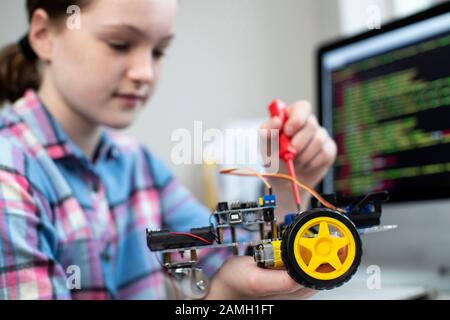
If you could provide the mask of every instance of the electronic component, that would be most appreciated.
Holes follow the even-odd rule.
[[[270,268],[279,268],[283,267],[283,262],[281,258],[281,252],[280,247],[281,241],[273,241],[270,243],[260,244],[254,247],[253,254],[255,261],[259,267]]]
[[[265,195],[261,198],[260,199],[260,206],[276,206],[276,199],[275,195]]]
[[[227,211],[228,209],[228,202],[219,202],[217,206],[217,212]]]
[[[242,216],[240,212],[231,212],[229,215],[229,222],[230,224],[234,224],[241,223],[242,221]]]
[[[206,227],[190,229],[192,230],[188,233],[176,232],[171,232],[167,230],[153,231],[147,229],[147,243],[149,248],[153,251],[159,251],[169,249],[181,248],[185,248],[197,246],[204,246],[209,245],[214,243],[215,237],[214,229],[210,226]]]
[[[365,228],[379,225],[381,216],[381,203],[387,201],[389,198],[389,194],[386,190],[381,192],[377,192],[369,193],[365,196],[351,197],[340,196],[336,194],[330,194],[322,195],[322,197],[334,205],[343,208],[346,214],[358,228]],[[317,199],[312,199],[311,203],[313,208],[319,208],[323,207]]]
[[[276,199],[275,195],[264,195],[264,196],[260,198],[260,206],[264,206],[263,215],[263,220],[266,222],[270,222],[274,220],[275,218],[274,214],[274,210],[276,206]]]
[[[247,202],[237,202],[229,204],[226,202],[219,202],[217,206],[217,210],[213,213],[219,226],[257,223],[274,221],[274,209],[276,206],[276,199],[275,195],[265,195],[259,199],[259,204],[253,201]]]

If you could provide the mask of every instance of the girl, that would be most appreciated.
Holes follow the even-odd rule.
[[[178,8],[178,0],[26,0],[30,25],[27,35],[19,42],[3,49],[0,55],[0,103],[8,101],[15,103],[3,111],[0,118],[0,299],[160,299],[166,297],[160,265],[146,247],[145,228],[187,229],[208,224],[209,212],[191,197],[189,193],[151,152],[131,140],[110,132],[106,128],[121,129],[129,126],[152,96],[159,79],[162,59],[174,36],[174,22]],[[305,298],[313,292],[296,284],[285,271],[259,269],[251,257],[234,257],[227,260],[217,272],[214,268],[220,256],[213,254],[203,259],[204,268],[213,276],[207,299],[271,298]],[[335,159],[336,146],[324,129],[319,126],[307,102],[297,102],[288,107],[288,121],[285,128],[299,154],[296,161],[300,173],[297,178],[311,185],[317,184]],[[281,212],[289,212],[290,190],[288,184],[274,184],[281,206],[278,216],[282,219]],[[71,4],[81,8],[83,26],[79,29],[68,28],[66,11]],[[274,119],[262,125],[268,129],[279,129],[282,121]],[[309,197],[302,193],[303,205]]]

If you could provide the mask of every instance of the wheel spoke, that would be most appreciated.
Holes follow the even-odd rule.
[[[338,270],[342,268],[342,264],[338,256],[336,255],[332,257],[328,262],[335,270]]]
[[[330,235],[328,223],[323,221],[324,222],[320,222],[319,232],[318,233],[318,237],[329,237]]]
[[[341,238],[333,238],[333,242],[336,248],[337,249],[341,249],[342,247],[347,246],[350,242],[348,238],[344,237],[339,237]]]
[[[314,250],[314,246],[317,240],[314,238],[305,238],[301,237],[299,242],[300,246],[301,246],[307,249],[311,252],[315,251]]]
[[[311,271],[316,271],[316,270],[322,263],[322,261],[313,255],[313,256],[310,261],[308,265],[308,267],[310,270]]]

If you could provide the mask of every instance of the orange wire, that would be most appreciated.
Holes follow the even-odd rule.
[[[318,200],[321,204],[330,209],[338,211],[345,214],[344,210],[336,207],[327,201],[322,197],[312,188],[300,182],[296,179],[290,176],[285,174],[265,173],[259,173],[257,174],[263,177],[269,177],[287,180],[295,183],[301,188],[307,191]],[[244,173],[234,172],[242,169],[236,168],[232,168],[230,169],[225,169],[220,171],[221,174],[228,174],[240,176],[255,176],[255,173]]]
[[[251,172],[253,173],[249,176],[256,176],[262,180],[262,181],[268,189],[271,189],[271,186],[267,180],[262,176],[264,175],[255,170],[251,168],[248,167],[242,168]],[[232,174],[233,171],[240,170],[237,168],[233,168],[229,169],[224,169],[219,172],[222,174]]]

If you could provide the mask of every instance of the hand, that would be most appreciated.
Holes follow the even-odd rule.
[[[209,293],[205,299],[223,300],[221,299],[265,299],[273,300],[282,299],[305,299],[314,295],[316,291],[311,289],[306,288],[300,285],[291,278],[286,271],[265,269],[258,267],[252,257],[233,257],[227,260],[212,279],[211,286]]]
[[[242,299],[273,300],[296,300],[309,298],[314,295],[318,291],[303,287],[292,279],[285,270],[279,270],[265,269],[258,267],[252,258],[247,256],[234,256],[226,261],[212,279],[210,291],[205,298],[209,300]],[[327,273],[336,270],[328,264],[323,264],[317,268],[317,272]],[[345,261],[347,254],[347,247],[343,247],[338,251],[338,255],[341,262]]]
[[[312,187],[314,187],[322,180],[329,168],[335,162],[337,151],[337,145],[329,135],[326,129],[320,126],[316,118],[312,113],[311,105],[305,101],[298,101],[287,107],[287,120],[284,127],[284,132],[291,140],[292,147],[298,152],[294,162],[297,173],[297,178],[302,182]],[[272,129],[281,129],[282,124],[280,118],[276,117],[269,120],[261,126],[261,129],[271,130]],[[286,173],[287,169],[283,161],[280,164],[280,172]]]
[[[305,101],[298,101],[287,107],[287,120],[284,126],[284,132],[290,138],[292,147],[296,150],[297,154],[294,163],[297,179],[301,182],[313,188],[322,180],[329,168],[335,162],[337,151],[337,147],[335,143],[331,138],[325,128],[320,127],[316,117],[312,113],[311,105]],[[285,213],[296,212],[296,208],[293,199],[290,184],[277,179],[272,179],[271,184],[274,191],[277,195],[279,205],[276,211],[277,218],[283,221]],[[262,139],[270,138],[270,129],[280,130],[282,125],[281,119],[276,117],[270,119],[261,126]],[[311,196],[306,190],[300,190],[301,206],[301,210],[306,210]],[[287,173],[288,171],[285,163],[280,161],[279,173]]]

